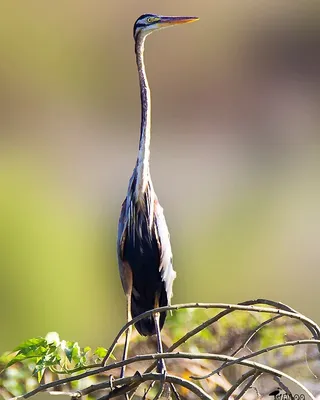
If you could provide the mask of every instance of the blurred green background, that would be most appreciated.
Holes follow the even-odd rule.
[[[147,70],[153,97],[151,166],[154,185],[165,212],[170,231],[177,274],[173,302],[239,302],[250,298],[265,297],[282,301],[319,321],[318,286],[320,271],[320,206],[319,85],[320,77],[318,3],[314,2],[244,1],[240,2],[210,1],[98,1],[46,2],[32,0],[25,2],[1,1],[0,10],[0,300],[1,313],[0,352],[11,349],[26,338],[57,331],[63,339],[78,340],[81,346],[107,346],[125,321],[125,304],[116,263],[116,232],[120,208],[135,161],[138,146],[140,108],[132,33],[133,22],[141,13],[150,12],[168,15],[199,15],[200,22],[156,33],[146,41]]]

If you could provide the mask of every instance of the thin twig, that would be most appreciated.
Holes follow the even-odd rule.
[[[162,379],[160,381],[160,386],[158,391],[156,395],[153,400],[157,400],[160,399],[164,391],[165,382],[165,378],[162,373]]]
[[[151,390],[155,383],[155,381],[152,381],[149,386],[147,390],[145,392],[142,400],[146,400],[147,398],[147,396],[150,390]]]
[[[256,374],[256,370],[254,369],[252,369],[242,375],[228,390],[222,398],[221,400],[228,400],[234,391],[244,382],[249,378],[255,375]]]
[[[171,375],[166,375],[166,381],[170,383],[176,384],[184,387],[192,392],[201,399],[206,400],[213,400],[211,396],[210,396],[202,389],[198,386],[189,381],[186,380],[180,377],[175,376]],[[139,382],[139,384],[149,381],[161,381],[163,378],[162,374],[156,373],[148,373],[150,374],[139,375],[141,376],[136,375],[132,377],[128,377],[115,380],[115,385],[124,385],[130,383],[133,379],[135,382]],[[113,397],[113,393],[109,393],[109,394],[101,397],[97,400],[107,400]],[[115,394],[117,397],[118,393]]]
[[[295,398],[292,395],[292,393],[288,387],[283,383],[279,377],[274,376],[274,379],[278,384],[281,389],[286,392],[286,393],[289,397],[290,399]]]
[[[161,384],[161,385],[158,392],[154,398],[153,399],[153,400],[157,400],[161,398],[164,391],[164,384]]]
[[[308,356],[307,355],[307,351],[305,354],[305,362],[307,367],[309,371],[313,376],[316,379],[318,379],[318,377],[312,370],[310,365],[309,364]],[[319,354],[318,357],[319,359]]]
[[[181,398],[175,387],[173,383],[170,383],[171,390],[172,390],[176,398],[176,400],[181,400]]]
[[[236,356],[239,352],[239,351],[243,349],[247,346],[249,342],[256,334],[261,329],[268,324],[278,319],[284,317],[281,315],[277,315],[265,321],[258,326],[252,331],[251,332],[248,338],[230,355],[232,356]],[[206,375],[201,378],[206,379],[218,373],[222,370],[227,366],[227,363],[223,363],[222,365],[213,371]]]
[[[138,389],[138,385],[136,388],[128,393],[129,399],[132,400],[134,398],[135,394]],[[110,390],[114,390],[113,388]]]
[[[228,361],[222,364],[222,366],[210,373],[200,377],[198,376],[190,376],[191,379],[199,380],[202,379],[206,379],[216,373],[220,372],[221,370],[234,364],[237,364],[242,361],[248,359],[256,357],[260,355],[271,351],[277,349],[285,347],[301,345],[308,344],[314,344],[319,345],[320,341],[320,340],[308,339],[303,339],[305,340],[301,340],[291,341],[270,346],[268,347],[246,355],[239,358],[236,358],[232,361]]]
[[[234,354],[231,354],[234,356],[242,349],[246,347],[251,339],[256,335],[258,331],[260,331],[263,327],[272,322],[273,322],[278,319],[284,317],[281,315],[277,315],[263,322],[252,331],[246,341],[236,350]]]
[[[234,400],[238,400],[242,399],[245,394],[252,386],[262,374],[262,373],[257,371],[248,381],[240,392],[235,398]]]
[[[272,300],[264,299],[253,300],[253,303],[250,300],[242,303],[243,304],[258,304],[255,302],[259,302],[259,304],[264,304],[278,308],[279,308],[285,311],[289,311],[294,313],[301,314],[296,310],[289,306],[281,302],[277,302]],[[320,339],[320,329],[318,325],[316,323],[310,324],[306,321],[305,320],[306,323],[303,322],[304,324],[309,330],[312,334],[315,340],[316,339]],[[320,351],[320,344],[318,347],[319,353]]]

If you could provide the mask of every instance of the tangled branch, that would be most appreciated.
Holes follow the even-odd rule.
[[[248,390],[253,387],[262,376],[273,376],[277,381],[280,388],[287,388],[281,379],[285,378],[291,382],[297,389],[308,395],[310,399],[314,399],[313,394],[300,382],[290,375],[277,368],[272,367],[263,362],[254,360],[258,357],[277,350],[291,347],[297,349],[304,345],[315,345],[318,350],[320,349],[320,328],[315,322],[286,305],[282,303],[264,299],[257,299],[237,304],[209,303],[204,304],[196,303],[183,304],[159,308],[146,312],[135,318],[121,328],[100,365],[89,365],[87,371],[82,373],[65,377],[41,384],[36,388],[20,397],[26,399],[31,397],[40,392],[52,390],[48,393],[56,394],[59,387],[59,393],[76,399],[95,392],[100,400],[104,400],[123,395],[132,395],[147,382],[151,383],[143,398],[147,399],[154,387],[154,382],[160,383],[160,388],[165,382],[174,398],[180,399],[179,390],[186,390],[201,399],[212,399],[214,394],[205,389],[210,379],[221,375],[227,367],[236,366],[246,368],[246,372],[242,372],[235,383],[230,382],[222,399],[232,398],[237,399],[244,398]],[[183,335],[162,354],[139,354],[122,361],[110,361],[110,357],[127,329],[138,321],[157,312],[183,309],[223,309],[219,313],[203,322]],[[231,355],[202,352],[187,352],[176,351],[177,348],[204,330],[210,328],[224,317],[236,311],[240,311],[247,314],[262,313],[273,316],[260,323],[246,334],[245,338]],[[240,351],[246,349],[248,345],[258,333],[262,329],[284,317],[297,321],[306,327],[313,338],[301,338],[274,344],[252,351],[245,355],[239,356]],[[153,372],[157,361],[162,358],[168,360],[216,362],[221,364],[211,369],[211,372],[204,374],[195,374],[189,373],[187,378],[170,373],[164,375]],[[114,371],[126,365],[139,369],[139,364],[152,361],[150,365],[142,372],[137,372],[124,378],[113,378]],[[100,382],[96,383],[75,391],[71,390],[60,391],[61,386],[76,381],[81,381],[89,377],[99,377]],[[305,357],[292,359],[292,364],[305,361]],[[283,364],[283,368],[290,366],[290,360],[286,359]],[[311,359],[319,359],[318,351]],[[107,378],[106,373],[112,374]],[[176,389],[175,385],[181,389]]]

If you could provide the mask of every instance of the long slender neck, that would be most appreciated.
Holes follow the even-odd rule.
[[[141,107],[141,126],[139,148],[136,167],[137,171],[136,193],[138,199],[145,192],[147,185],[150,172],[149,169],[150,147],[151,131],[151,100],[150,91],[146,74],[144,62],[144,48],[145,36],[139,35],[136,40],[135,48],[137,65],[138,69],[140,87]]]

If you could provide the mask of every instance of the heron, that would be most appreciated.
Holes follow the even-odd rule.
[[[150,157],[151,122],[151,98],[144,60],[144,46],[146,37],[153,32],[170,26],[196,21],[199,17],[165,16],[150,14],[143,14],[135,22],[133,31],[136,59],[140,88],[141,110],[141,122],[139,146],[137,160],[129,183],[126,197],[122,205],[118,227],[117,251],[119,271],[122,285],[126,298],[127,321],[147,311],[160,307],[170,305],[173,282],[176,276],[172,262],[172,254],[169,233],[163,211],[160,205],[151,180],[149,161]],[[166,317],[166,312],[156,313],[137,322],[135,327],[140,335],[145,336],[157,335],[157,350],[159,354],[163,352],[160,332],[163,327]],[[126,332],[123,360],[127,358],[132,326]],[[163,359],[159,359],[157,372],[163,373],[166,371]],[[125,367],[121,371],[121,377],[124,377]]]

